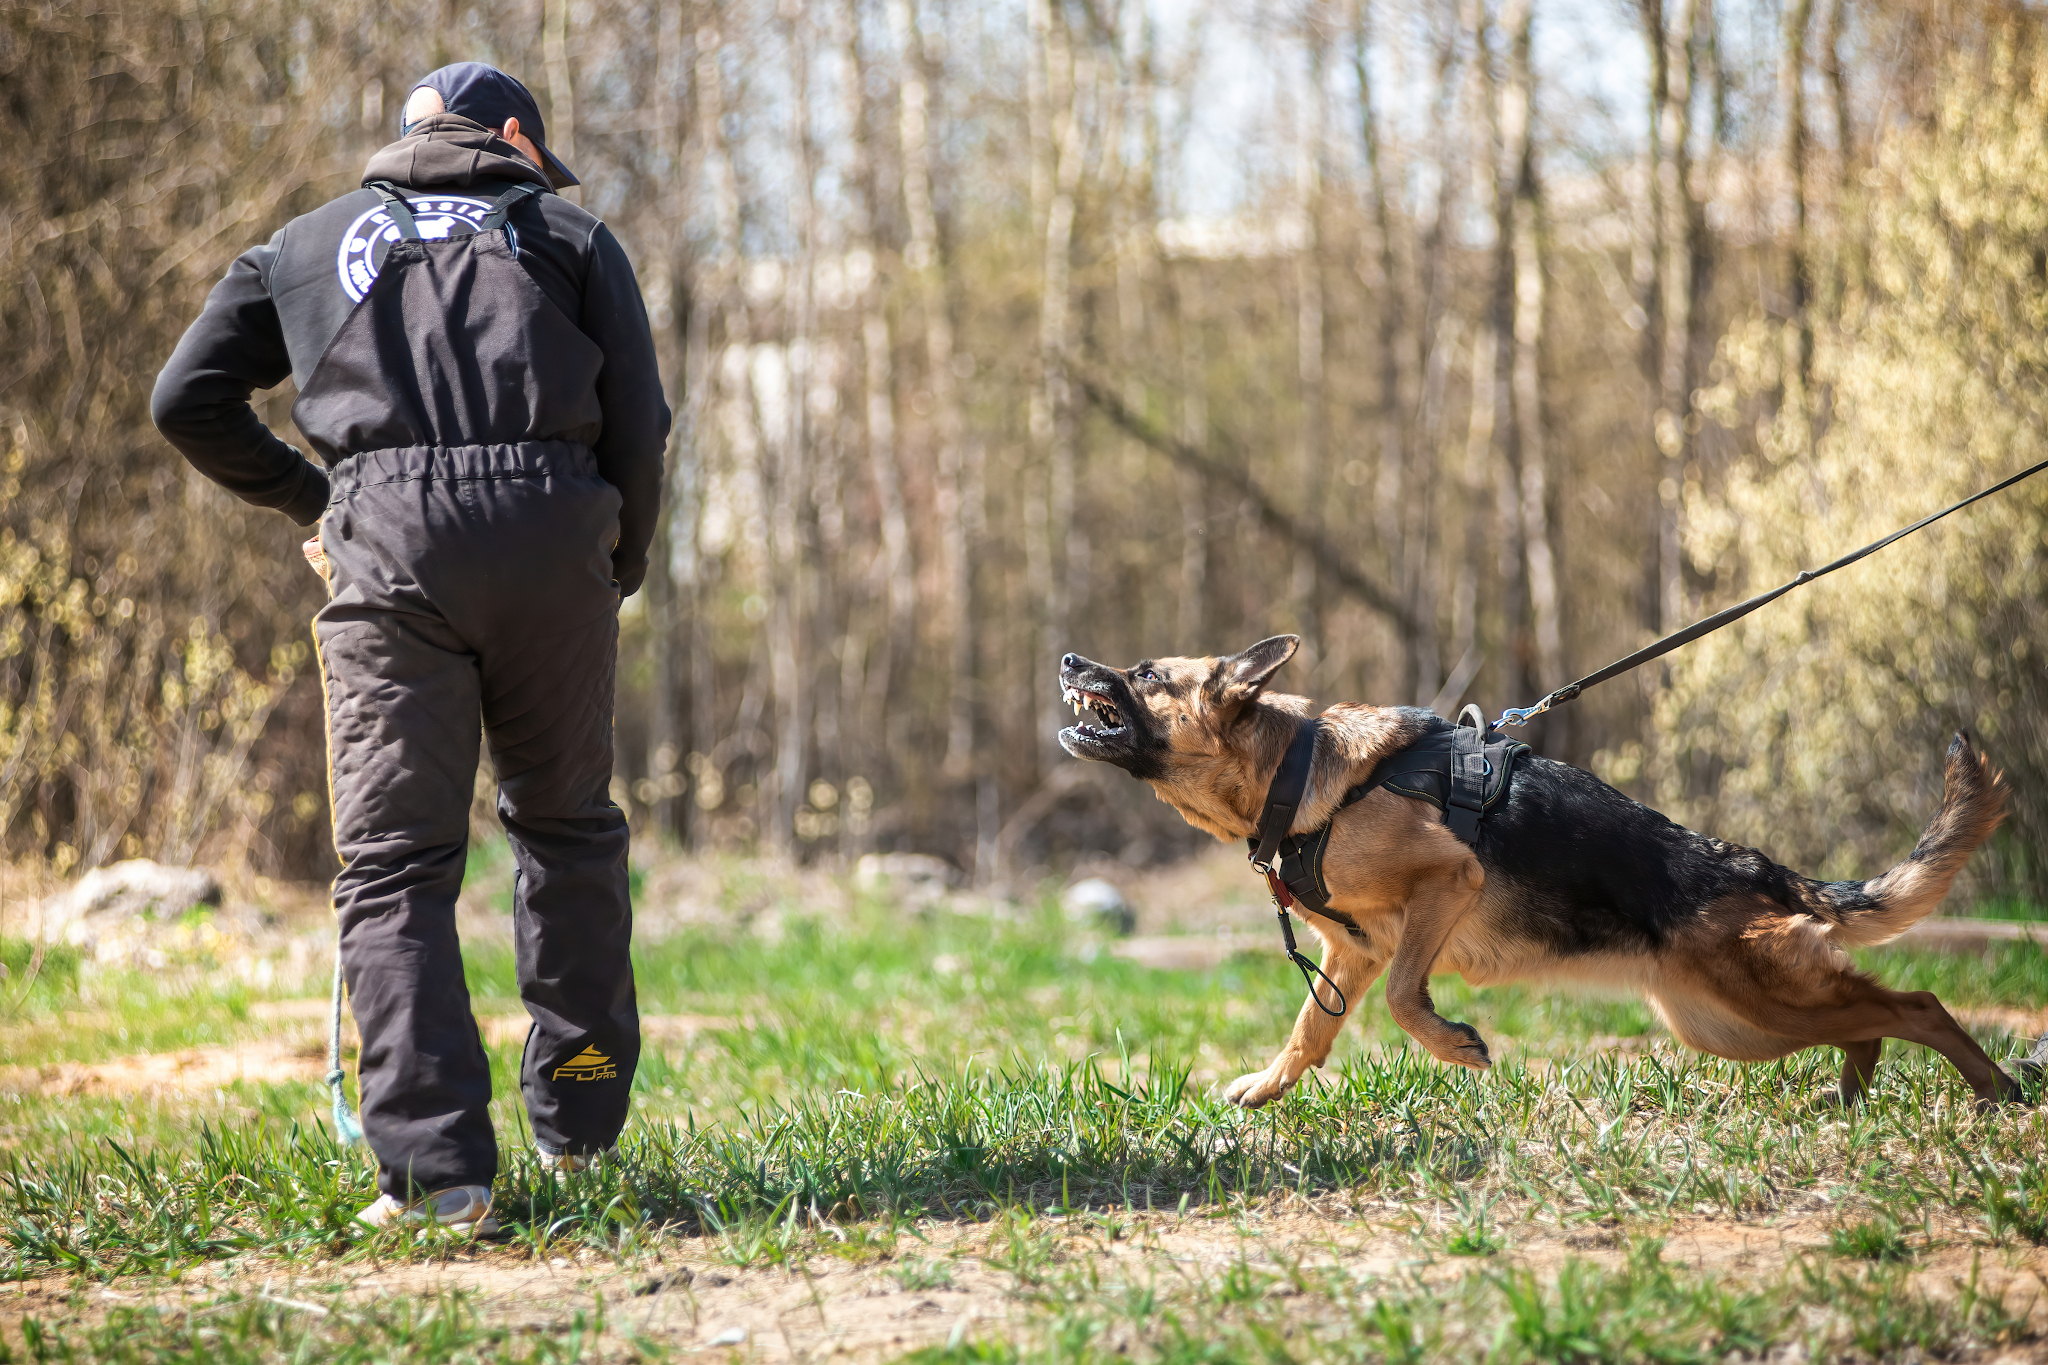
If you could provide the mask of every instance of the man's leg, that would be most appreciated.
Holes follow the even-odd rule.
[[[500,781],[499,811],[512,845],[517,871],[514,900],[517,965],[523,1001],[533,1021],[522,1062],[522,1087],[537,1140],[550,1150],[583,1155],[609,1149],[623,1128],[639,1047],[638,1017],[629,952],[631,931],[625,814],[609,799],[617,641],[616,600],[605,594],[597,615],[559,636],[528,635],[501,659],[486,659],[485,723]]]
[[[327,693],[336,843],[344,868],[334,884],[343,966],[362,1043],[360,1074],[364,1132],[380,1163],[379,1188],[402,1201],[457,1185],[491,1185],[498,1165],[489,1112],[489,1065],[470,1008],[455,927],[455,905],[465,871],[468,811],[478,755],[480,688],[477,662],[445,624],[424,613],[365,604],[363,586],[349,577],[354,557],[359,578],[378,572],[361,545],[336,543],[337,595],[315,620]]]

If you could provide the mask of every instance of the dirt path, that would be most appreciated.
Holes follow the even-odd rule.
[[[627,1265],[587,1252],[537,1260],[527,1248],[450,1243],[445,1258],[400,1264],[342,1260],[290,1267],[253,1258],[201,1268],[176,1285],[124,1283],[86,1290],[59,1278],[0,1286],[0,1316],[99,1316],[118,1304],[198,1308],[233,1290],[320,1312],[344,1305],[462,1291],[481,1318],[525,1331],[561,1331],[604,1298],[607,1338],[622,1346],[637,1336],[678,1352],[731,1350],[733,1358],[774,1362],[840,1357],[855,1361],[887,1360],[920,1347],[993,1334],[1027,1314],[1031,1282],[1067,1278],[1086,1267],[1100,1286],[1213,1282],[1239,1263],[1282,1278],[1272,1292],[1287,1295],[1289,1270],[1339,1268],[1354,1282],[1384,1279],[1407,1286],[1442,1287],[1479,1268],[1527,1268],[1547,1280],[1572,1257],[1616,1269],[1630,1250],[1615,1228],[1501,1222],[1510,1245],[1492,1258],[1432,1255],[1434,1213],[1415,1205],[1288,1199],[1286,1207],[1215,1217],[1097,1213],[1039,1221],[1019,1240],[1005,1224],[926,1222],[878,1245],[848,1244],[786,1267],[740,1269],[727,1262],[713,1238],[659,1236]],[[1813,1215],[1746,1221],[1688,1216],[1655,1230],[1665,1261],[1736,1283],[1768,1284],[1795,1273],[1801,1256],[1826,1248],[1832,1216]],[[1979,1289],[2048,1319],[2039,1301],[2048,1278],[2048,1250],[1992,1251],[1979,1247],[1961,1224],[1930,1244],[1914,1264],[1911,1280],[1926,1295],[1948,1296],[1975,1273]],[[1314,1316],[1317,1301],[1304,1298],[1301,1312]]]
[[[19,1063],[0,1067],[0,1093],[51,1096],[114,1096],[208,1092],[238,1082],[278,1083],[322,1080],[326,1072],[324,1037],[312,1028],[326,1022],[328,1001],[307,999],[260,1003],[250,1008],[249,1019],[272,1035],[240,1042],[163,1052],[136,1053],[96,1062]],[[643,1038],[657,1042],[685,1042],[707,1031],[745,1026],[746,1020],[707,1015],[649,1015],[642,1019]],[[478,1021],[487,1042],[498,1045],[523,1041],[530,1021],[526,1015],[489,1015]],[[352,1069],[357,1045],[352,1023],[344,1021],[344,1061]]]

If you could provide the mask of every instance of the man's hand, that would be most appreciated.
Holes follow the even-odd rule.
[[[314,537],[307,539],[302,546],[302,553],[308,563],[324,581],[330,578],[330,566],[318,533]]]

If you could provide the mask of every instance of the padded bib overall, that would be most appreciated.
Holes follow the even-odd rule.
[[[380,185],[397,239],[303,390],[293,413],[309,440],[340,455],[320,531],[332,569],[330,602],[316,616],[328,718],[342,965],[360,1034],[362,1118],[385,1192],[399,1196],[491,1181],[497,1170],[487,1056],[471,1011],[455,928],[482,729],[499,778],[497,809],[512,846],[515,961],[520,993],[530,1020],[520,1080],[536,1138],[553,1149],[587,1153],[609,1147],[622,1129],[640,1042],[631,968],[626,819],[609,798],[619,595],[611,570],[621,495],[599,475],[588,443],[602,423],[592,386],[604,356],[542,292],[519,262],[511,216],[535,186],[507,190],[475,233],[423,240],[413,210],[394,188]],[[545,230],[539,213],[526,214],[527,231]]]

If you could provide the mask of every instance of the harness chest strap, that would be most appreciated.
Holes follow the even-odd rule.
[[[1251,863],[1262,873],[1272,894],[1288,958],[1300,969],[1316,1003],[1326,1014],[1341,1017],[1349,1006],[1344,994],[1319,966],[1299,951],[1287,912],[1295,901],[1274,859],[1287,841],[1295,813],[1304,799],[1312,769],[1314,745],[1322,727],[1319,720],[1310,719],[1298,728],[1269,786],[1256,833],[1252,838]],[[1337,997],[1335,1010],[1324,1003],[1317,978]]]

